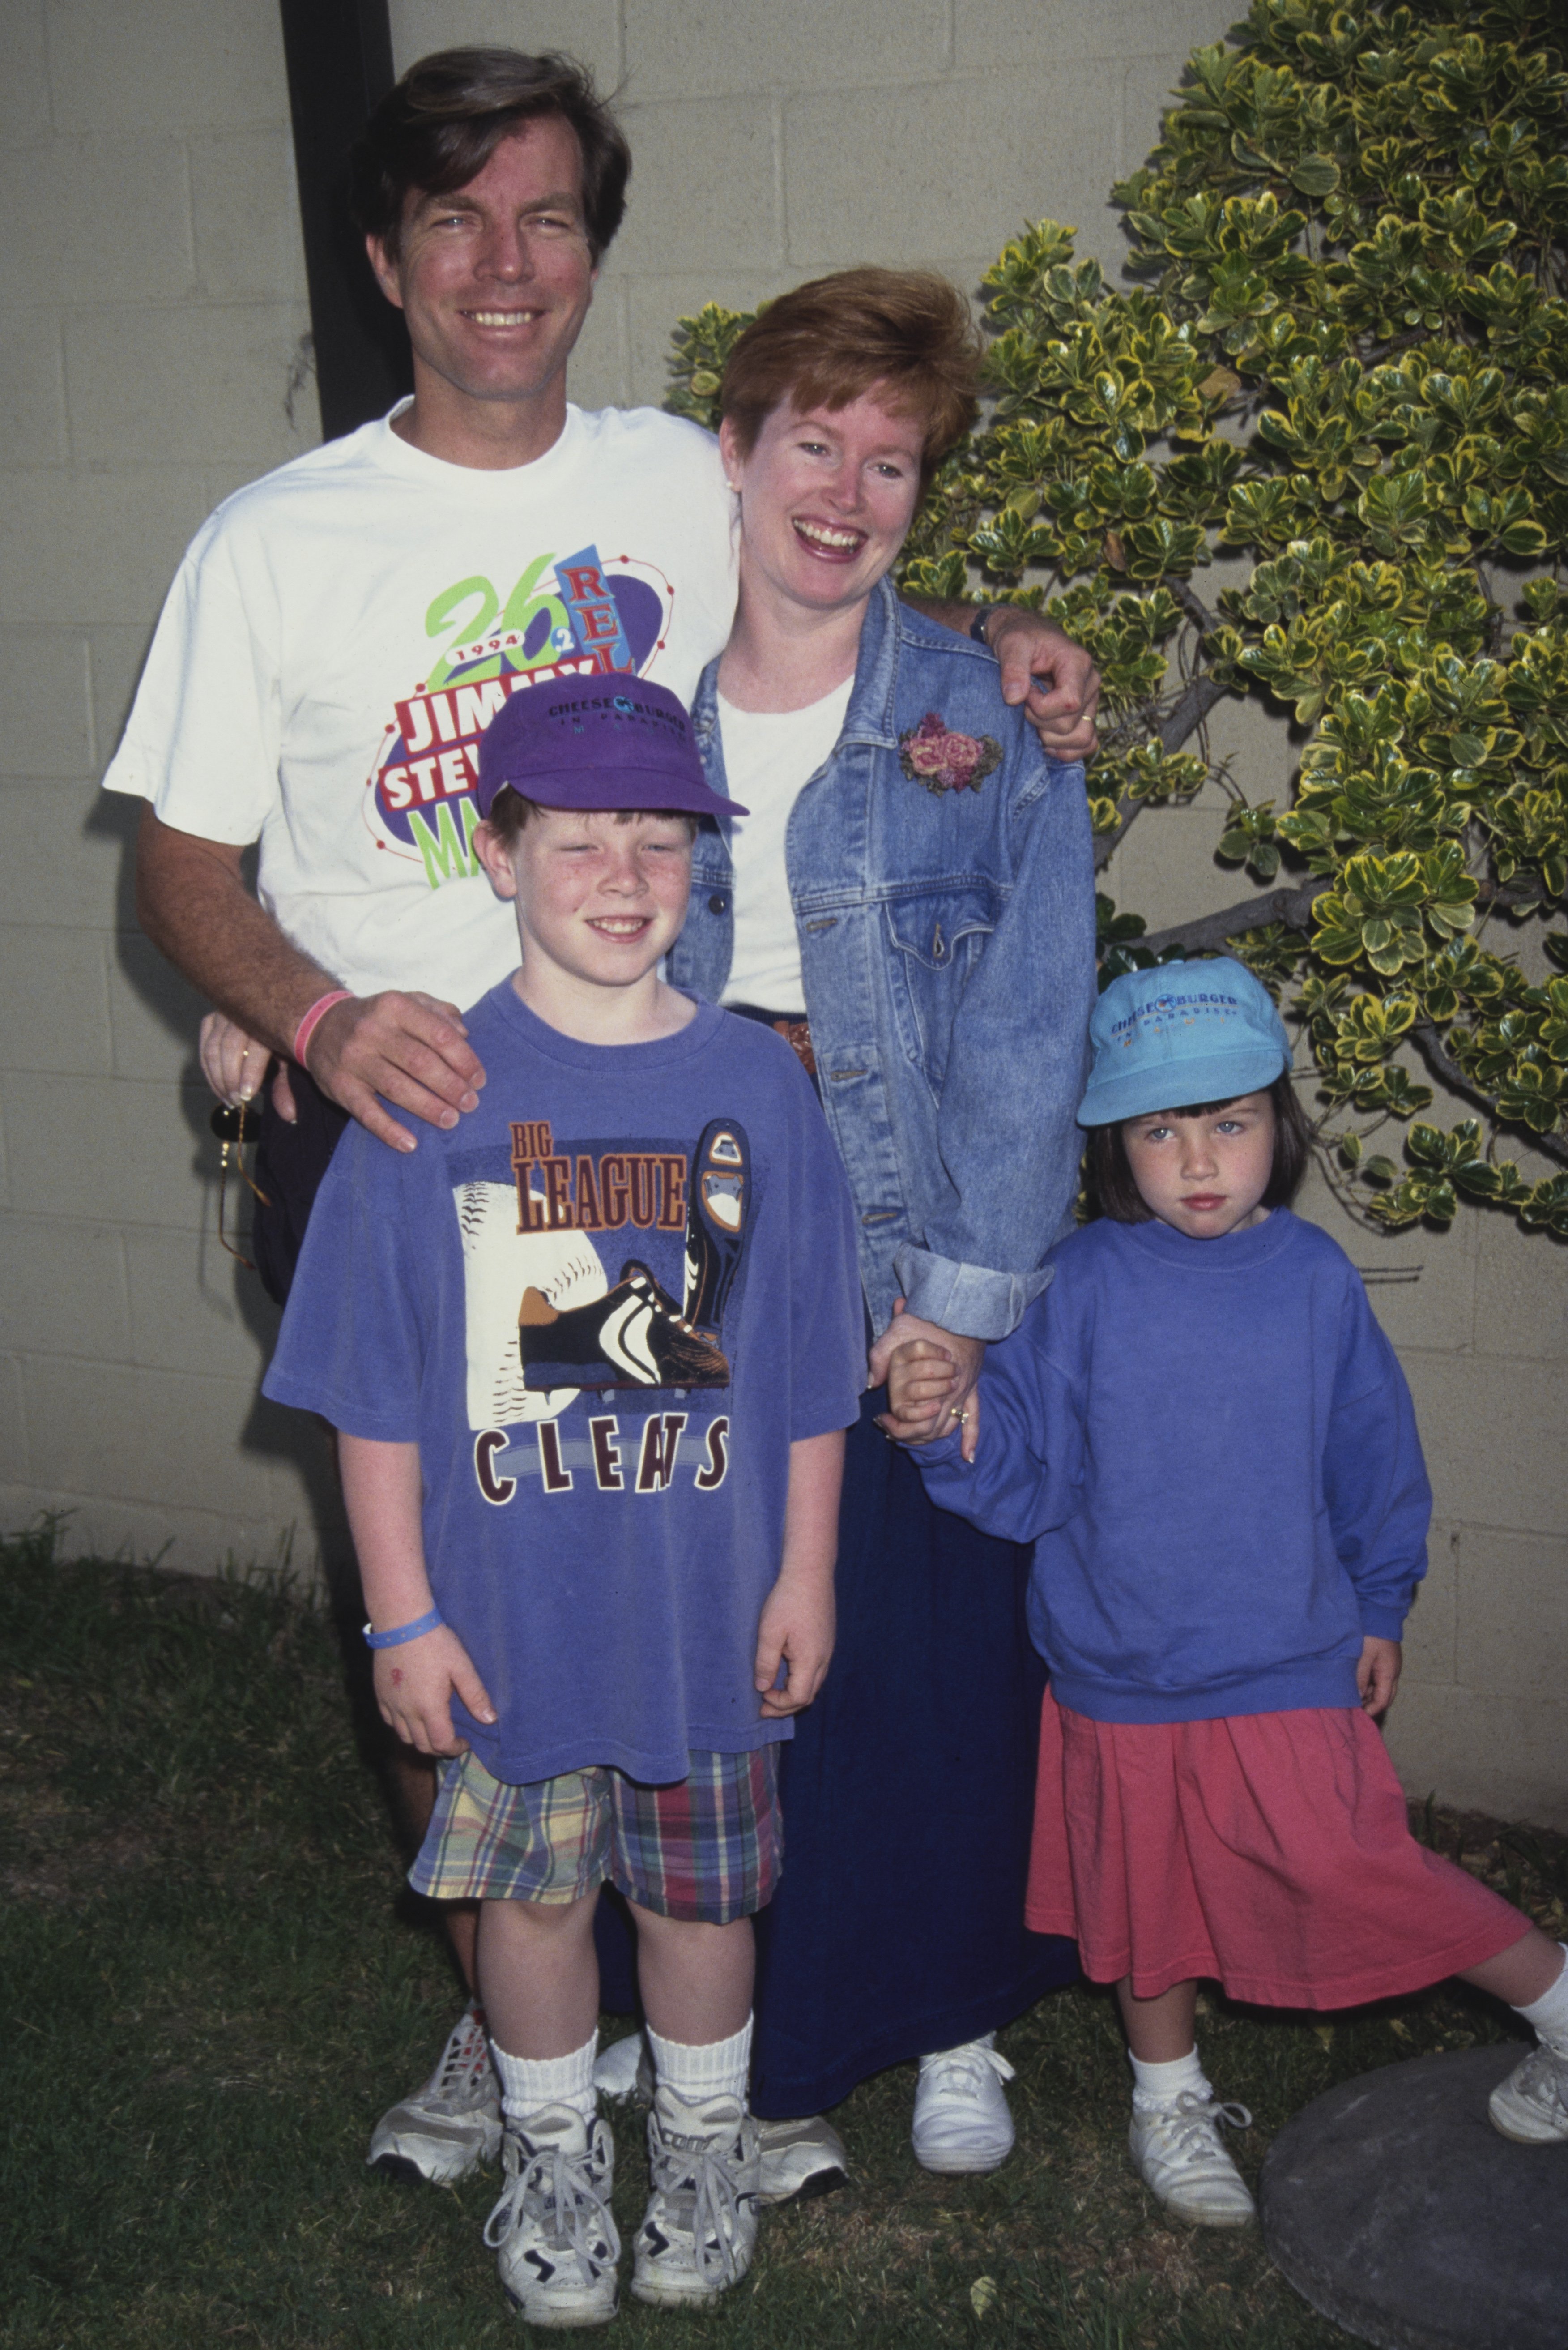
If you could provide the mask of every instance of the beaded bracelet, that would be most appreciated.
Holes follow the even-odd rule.
[[[293,1046],[292,1058],[298,1066],[306,1067],[306,1052],[317,1027],[326,1014],[340,1002],[350,1000],[353,992],[344,988],[337,988],[322,994],[303,1014],[296,1028]]]
[[[425,1615],[399,1627],[378,1633],[369,1622],[363,1627],[365,1641],[371,1649],[389,1648],[410,1641],[441,1626],[444,1620],[437,1608],[432,1607]]]

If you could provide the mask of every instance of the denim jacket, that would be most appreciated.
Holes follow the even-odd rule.
[[[965,638],[915,613],[882,581],[868,605],[846,723],[834,750],[800,793],[787,822],[786,863],[801,946],[805,993],[824,1103],[857,1201],[860,1272],[875,1330],[885,1329],[899,1293],[912,1311],[955,1333],[993,1341],[1010,1333],[1050,1278],[1041,1262],[1064,1226],[1075,1191],[1080,1140],[1074,1119],[1085,1076],[1086,1027],[1095,991],[1095,911],[1090,827],[1081,767],[1052,762],[1022,713],[1002,704],[994,657]],[[691,913],[666,966],[672,982],[717,1001],[727,982],[733,943],[732,866],[722,835],[704,827],[694,847]],[[950,730],[999,741],[1002,763],[977,789],[935,793],[901,771],[899,738],[936,712]],[[692,714],[710,786],[727,797],[713,662],[703,675]]]

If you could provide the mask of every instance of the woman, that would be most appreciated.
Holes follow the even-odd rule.
[[[954,1364],[949,1413],[962,1420],[987,1342],[1008,1335],[1042,1286],[1041,1260],[1070,1213],[1078,1154],[1074,1120],[1095,983],[1091,836],[1080,770],[1050,763],[1021,712],[1004,705],[990,652],[902,606],[888,577],[933,471],[975,416],[980,350],[966,304],[940,276],[863,268],[805,286],[773,303],[738,341],[724,374],[721,443],[741,528],[741,599],[729,645],[703,677],[693,716],[711,785],[753,811],[732,833],[699,839],[689,921],[669,963],[673,981],[781,1026],[813,1070],[857,1198],[873,1381],[884,1377],[890,1326],[939,1339]],[[1012,2144],[993,2032],[1074,1969],[1070,1945],[1026,1934],[1022,1922],[1039,1673],[1022,1625],[1028,1551],[984,1536],[927,1503],[916,1469],[877,1432],[874,1392],[849,1439],[839,1557],[840,1639],[825,1692],[800,1721],[783,1774],[788,1865],[761,1939],[753,2103],[765,2116],[815,2113],[881,2065],[922,2057],[914,2132],[917,2158],[937,2171],[993,2169]]]

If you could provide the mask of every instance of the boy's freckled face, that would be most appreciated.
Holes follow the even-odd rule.
[[[645,812],[582,811],[545,808],[531,818],[514,841],[506,846],[492,838],[483,858],[500,894],[514,898],[524,967],[535,959],[590,986],[622,987],[646,977],[673,943],[684,922],[690,893],[691,847],[687,827],[680,819]]]
[[[1272,1168],[1275,1118],[1268,1093],[1253,1093],[1198,1114],[1155,1113],[1124,1122],[1122,1135],[1130,1170],[1142,1201],[1158,1220],[1192,1238],[1217,1238],[1263,1219],[1262,1199]]]

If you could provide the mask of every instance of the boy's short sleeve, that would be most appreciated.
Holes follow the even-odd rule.
[[[421,1370],[428,1350],[429,1301],[421,1272],[422,1252],[413,1245],[408,1212],[409,1161],[354,1124],[346,1129],[314,1204],[274,1358],[262,1387],[275,1401],[317,1412],[340,1431],[384,1442],[418,1441]]]

